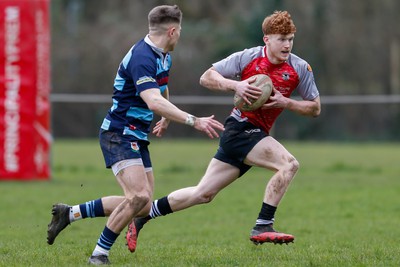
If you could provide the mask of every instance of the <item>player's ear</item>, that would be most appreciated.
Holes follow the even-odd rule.
[[[263,38],[264,43],[267,44],[269,40],[269,36],[268,35],[264,35]]]
[[[176,30],[176,27],[173,26],[169,28],[167,32],[169,37],[171,37],[175,34]]]

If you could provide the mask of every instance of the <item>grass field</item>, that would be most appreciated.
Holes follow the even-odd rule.
[[[259,212],[265,185],[272,173],[255,168],[218,195],[212,203],[191,208],[172,215],[151,221],[141,233],[137,252],[130,254],[125,245],[124,232],[111,250],[110,259],[114,266],[339,266],[400,266],[400,143],[365,143],[361,144],[343,143],[302,143],[282,142],[300,161],[300,169],[281,204],[276,215],[276,229],[295,234],[295,243],[288,246],[267,244],[255,246],[247,238]],[[51,218],[50,212],[52,204],[58,202],[77,204],[107,195],[120,195],[120,190],[110,170],[105,170],[97,140],[56,140],[53,149],[53,179],[43,182],[0,182],[0,266],[85,266],[105,223],[105,218],[87,219],[74,223],[61,233],[52,246],[46,244],[47,225]],[[186,186],[195,185],[203,173],[217,146],[216,141],[154,140],[150,147],[156,178],[155,198],[161,197],[176,189]]]

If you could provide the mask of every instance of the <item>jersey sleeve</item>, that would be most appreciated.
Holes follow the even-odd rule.
[[[152,88],[159,88],[156,78],[157,69],[157,65],[155,61],[149,57],[141,55],[135,55],[135,57],[132,57],[130,62],[128,65],[127,70],[131,75],[134,84],[135,84],[137,96],[143,91]]]
[[[304,60],[292,54],[291,63],[292,65],[295,69],[298,74],[299,78],[299,83],[297,87],[297,92],[299,93],[303,100],[312,100],[319,96],[319,92],[317,87],[315,81],[312,69],[310,65]]]
[[[250,62],[255,58],[260,56],[263,47],[256,47],[248,49],[234,53],[227,57],[211,65],[224,77],[233,79],[234,78],[240,78],[242,72],[245,67]]]

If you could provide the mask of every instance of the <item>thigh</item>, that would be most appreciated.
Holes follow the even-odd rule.
[[[238,168],[230,164],[221,161],[217,159],[213,158],[209,164],[205,174],[202,178],[197,186],[197,189],[203,192],[216,193],[218,192],[234,181],[239,177],[240,171]]]
[[[151,199],[153,198],[154,186],[154,175],[152,171],[146,171],[146,173],[148,188],[150,193]]]
[[[226,121],[225,125],[225,129],[220,139],[220,146],[217,152],[214,157],[219,160],[237,167],[240,171],[239,177],[241,176],[249,170],[250,166],[244,162],[245,159],[248,154],[259,141],[269,135],[263,131],[258,127],[250,123],[246,122],[238,121],[233,117],[229,117]]]
[[[117,180],[124,192],[125,197],[130,198],[138,194],[148,194],[149,190],[149,186],[148,178],[143,165],[131,165],[119,171],[116,176]]]
[[[239,162],[243,162],[247,155],[259,141],[269,135],[258,127],[250,123],[238,121],[234,118],[231,117],[226,120],[225,129],[220,139],[220,148],[222,148],[225,154],[231,158]]]
[[[283,145],[278,142],[277,140],[270,136],[268,136],[259,141],[248,154],[243,162],[252,166],[256,166],[266,168],[275,171],[279,170],[285,164],[294,158],[286,149]]]

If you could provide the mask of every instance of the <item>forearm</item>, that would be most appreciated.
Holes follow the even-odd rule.
[[[162,94],[163,97],[169,101],[170,97],[169,99],[169,87],[167,87]],[[164,117],[169,123],[170,120]]]
[[[200,77],[200,84],[205,87],[212,90],[227,92],[235,92],[236,90],[237,81],[225,78],[220,74],[213,68],[213,67],[209,69]]]
[[[160,94],[159,89],[155,88],[145,90],[140,93],[141,98],[144,100],[150,110],[166,119],[185,124],[193,127],[197,130],[201,131],[207,134],[210,138],[219,137],[218,133],[215,131],[224,130],[223,124],[213,119],[214,115],[207,117],[202,117],[198,118],[180,109],[173,104],[167,100]],[[163,130],[156,127],[155,131],[156,135],[160,135]]]
[[[154,98],[150,107],[149,108],[155,113],[169,120],[171,120],[180,123],[186,123],[189,114],[186,112],[181,110],[173,104],[167,100],[163,98]]]
[[[287,103],[285,109],[287,109],[298,114],[305,116],[315,117],[319,116],[320,112],[320,106],[319,101],[310,101],[304,100],[300,101],[288,98],[287,99]]]
[[[139,94],[146,103],[149,109],[158,115],[166,119],[174,121],[180,123],[185,123],[187,120],[189,114],[186,112],[181,110],[165,98],[165,94],[164,96],[160,94],[159,89],[148,89]]]

